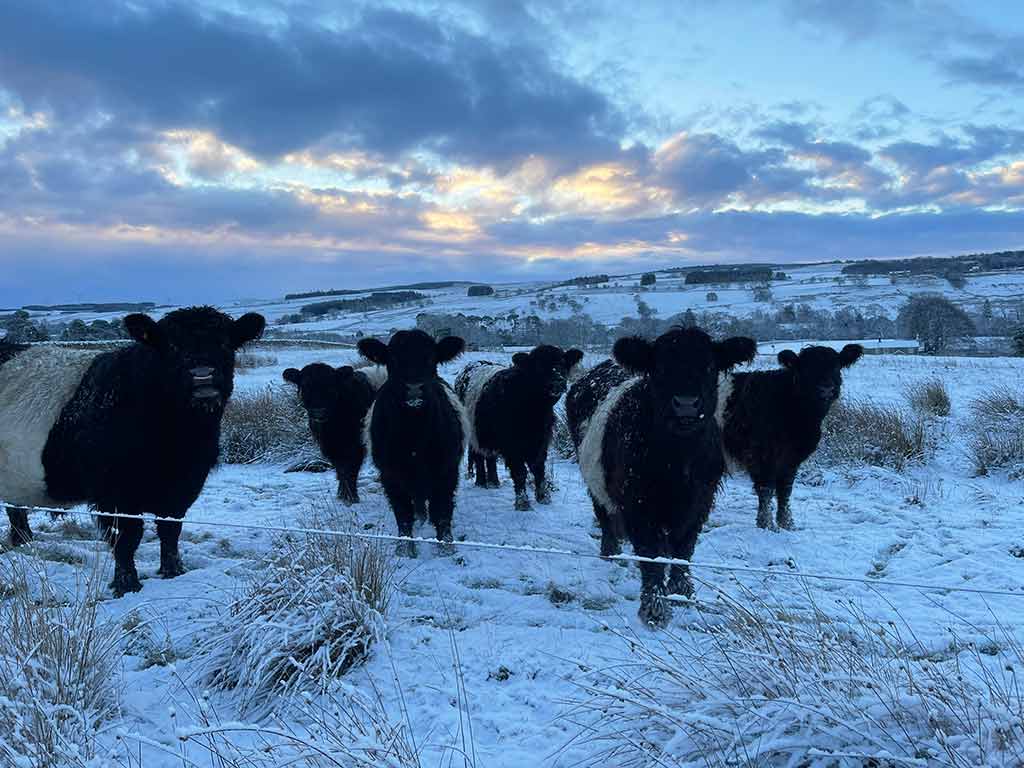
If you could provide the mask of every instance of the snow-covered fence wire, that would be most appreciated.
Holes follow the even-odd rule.
[[[369,533],[351,530],[335,530],[224,521],[166,518],[149,515],[132,515],[117,513],[102,513],[94,510],[33,507],[32,511],[61,515],[80,515],[159,522],[163,521],[189,525],[231,528],[357,539],[381,542],[412,542],[462,548],[517,552],[525,554],[634,563],[650,563],[685,566],[693,569],[810,580],[868,584],[873,587],[914,589],[925,592],[941,592],[1024,598],[1024,591],[998,590],[875,578],[857,577],[838,574],[766,567],[762,568],[665,557],[652,558],[625,554],[605,557],[595,553],[587,553],[555,548],[522,546],[465,540],[445,542],[432,538]]]

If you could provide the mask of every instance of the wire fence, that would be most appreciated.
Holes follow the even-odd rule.
[[[858,583],[884,588],[909,589],[927,592],[960,593],[987,596],[1024,597],[1024,591],[1002,590],[851,576],[832,573],[744,566],[718,562],[696,561],[667,557],[649,557],[622,554],[610,556],[549,547],[536,547],[465,540],[448,542],[428,537],[414,537],[344,530],[284,526],[280,525],[159,517],[147,514],[135,515],[86,509],[41,507],[25,507],[30,511],[61,515],[82,516],[212,527],[334,537],[379,542],[413,542],[451,546],[458,548],[513,552],[543,556],[636,563],[646,563],[685,567],[699,570],[844,583]],[[0,500],[0,508],[6,503]]]

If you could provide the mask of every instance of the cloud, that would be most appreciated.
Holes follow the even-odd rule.
[[[105,114],[138,131],[195,130],[215,133],[221,140],[263,160],[320,145],[392,154],[423,148],[452,159],[503,166],[534,153],[579,162],[616,151],[625,122],[602,94],[557,70],[542,49],[528,44],[501,46],[456,26],[446,26],[414,13],[390,10],[366,11],[344,27],[330,28],[291,21],[274,26],[224,12],[201,13],[180,5],[160,4],[148,10],[113,1],[70,5],[44,0],[13,0],[0,6],[0,82],[30,110],[51,111],[66,123]]]

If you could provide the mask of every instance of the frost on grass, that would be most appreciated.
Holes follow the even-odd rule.
[[[970,406],[970,416],[965,425],[968,451],[977,474],[987,474],[991,469],[1005,467],[1018,476],[1024,476],[1024,398],[1007,387],[1001,387],[991,391],[975,400]]]
[[[953,636],[948,653],[932,654],[896,623],[872,622],[851,603],[843,605],[841,616],[827,616],[812,600],[802,610],[767,604],[748,592],[738,600],[722,597],[722,614],[701,617],[692,629],[653,637],[621,634],[630,651],[628,660],[592,674],[567,714],[579,728],[578,739],[600,744],[587,765],[699,767],[799,765],[808,768],[844,765],[905,766],[1019,766],[1024,764],[1024,692],[1019,688],[1018,673],[1024,666],[1024,652],[1005,628],[981,645],[965,644]]]
[[[204,644],[207,656],[202,676],[211,687],[237,691],[240,711],[244,716],[263,716],[274,709],[279,698],[288,698],[304,692],[324,693],[334,681],[368,656],[372,646],[385,636],[385,619],[392,590],[393,559],[386,546],[319,534],[284,538],[276,544],[268,560],[261,564],[239,597],[231,603]],[[304,527],[343,529],[348,523],[329,502],[318,503],[300,523]]]
[[[822,440],[815,457],[816,461],[828,465],[849,465],[864,464],[902,470],[910,463],[924,459],[927,443],[924,419],[892,406],[842,398],[833,405],[822,425]]]
[[[101,574],[91,572],[69,590],[59,590],[49,581],[41,565],[26,573],[29,561],[17,556],[0,568],[0,581],[7,586],[0,607],[0,765],[23,768],[90,767],[99,748],[96,740],[101,729],[117,713],[121,631],[117,625],[102,620],[97,607],[98,593],[103,589]]]
[[[908,402],[913,410],[922,416],[947,417],[951,411],[951,400],[948,389],[942,379],[935,377],[930,379],[910,385],[905,392]]]
[[[276,463],[309,463],[320,459],[321,455],[309,430],[307,417],[294,391],[278,385],[269,385],[254,391],[238,391],[232,397],[224,413],[221,430],[221,458],[227,464]]]

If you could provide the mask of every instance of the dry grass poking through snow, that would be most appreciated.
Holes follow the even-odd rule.
[[[293,389],[277,385],[269,385],[260,390],[235,392],[224,413],[221,438],[221,459],[228,464],[275,463],[298,463],[320,459],[320,453],[309,430],[307,417]]]
[[[822,425],[822,440],[814,460],[831,465],[866,464],[902,470],[907,464],[924,458],[927,444],[924,420],[895,407],[843,398],[834,404]]]
[[[947,417],[951,412],[951,399],[947,388],[942,380],[938,378],[933,378],[924,381],[918,382],[909,386],[906,391],[907,400],[914,411],[923,416]]]
[[[393,556],[388,548],[372,543],[322,535],[287,536],[278,541],[267,561],[260,563],[243,592],[232,602],[205,643],[204,679],[215,688],[237,691],[239,713],[260,716],[274,709],[279,701],[306,692],[321,694],[370,652],[371,647],[385,636],[385,619],[392,593]],[[311,528],[346,529],[352,521],[334,502],[322,501],[313,505],[298,525]]]
[[[259,352],[252,350],[240,351],[236,356],[235,365],[235,369],[243,371],[265,367],[269,367],[278,365],[278,359],[276,355],[265,352]]]
[[[73,591],[60,593],[49,581],[41,565],[33,565],[24,557],[12,555],[0,570],[0,582],[5,586],[0,605],[0,765],[36,768],[91,766],[98,749],[97,732],[117,713],[121,631],[117,625],[100,619],[97,606],[98,594],[103,588],[101,572],[88,573]]]
[[[970,408],[970,417],[965,426],[968,450],[977,474],[987,474],[992,468],[1009,467],[1016,475],[1024,475],[1024,396],[1019,396],[1007,387],[1001,387],[993,390],[973,402]]]
[[[911,630],[869,620],[850,602],[841,616],[827,616],[811,600],[800,615],[746,593],[735,600],[724,597],[722,615],[702,615],[690,631],[652,635],[620,634],[631,654],[622,663],[594,673],[567,715],[580,729],[578,738],[604,745],[587,765],[701,767],[796,765],[812,768],[841,765],[908,766],[1019,766],[1024,764],[1024,693],[1019,686],[1018,671],[1024,668],[1024,652],[1007,631],[985,643],[983,650],[954,640],[950,651],[932,655],[918,643]]]

